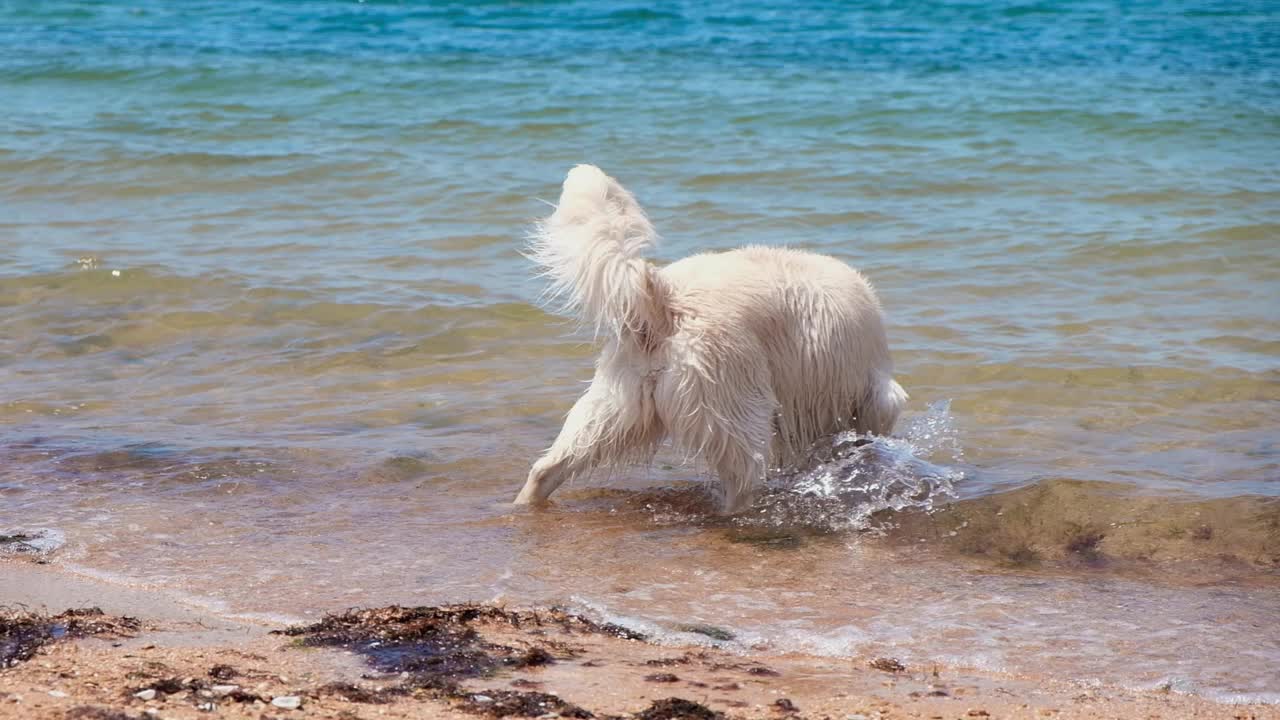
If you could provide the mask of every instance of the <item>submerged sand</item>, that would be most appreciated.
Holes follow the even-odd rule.
[[[711,647],[657,645],[615,626],[603,625],[554,609],[518,610],[482,605],[411,608],[388,607],[332,616],[313,626],[290,628],[223,618],[139,591],[71,576],[50,567],[8,561],[0,564],[0,604],[56,614],[68,608],[99,607],[103,613],[97,636],[52,638],[28,658],[0,671],[0,718],[289,718],[616,717],[639,718],[830,718],[844,720],[891,718],[1280,718],[1280,708],[1263,705],[1225,705],[1174,692],[1066,683],[1050,679],[957,671],[934,664],[903,665],[894,658],[856,661],[797,655],[733,653]]]

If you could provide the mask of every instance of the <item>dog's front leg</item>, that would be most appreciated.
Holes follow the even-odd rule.
[[[557,452],[554,446],[538,460],[531,469],[525,484],[515,500],[515,504],[531,504],[544,501],[567,479],[573,474],[572,458]]]
[[[515,500],[515,504],[527,504],[544,501],[565,481],[600,464],[614,460],[630,449],[628,445],[628,430],[634,423],[627,411],[627,398],[620,397],[610,385],[597,379],[571,409],[561,431],[553,444],[533,466],[525,484]]]

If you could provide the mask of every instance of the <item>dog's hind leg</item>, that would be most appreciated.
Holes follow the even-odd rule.
[[[742,448],[734,448],[723,453],[715,465],[720,484],[721,512],[727,515],[736,514],[748,508],[754,502],[756,491],[763,482],[766,472],[766,460],[763,452]]]
[[[565,481],[598,466],[640,459],[652,454],[661,438],[661,428],[652,412],[652,401],[645,402],[633,384],[621,384],[602,380],[598,375],[585,394],[575,403],[554,443],[532,467],[525,484],[515,500],[515,504],[527,504],[544,501]]]
[[[721,511],[725,514],[734,514],[747,508],[754,499],[756,491],[763,482],[770,459],[774,419],[778,404],[768,381],[767,369],[763,363],[748,360],[731,365],[736,372],[709,376],[686,366],[658,387],[657,404],[666,430],[676,445],[688,453],[702,456],[717,473],[720,489]]]
[[[892,430],[909,397],[905,390],[887,373],[875,372],[867,396],[855,413],[856,429],[859,433],[870,433],[886,437]]]

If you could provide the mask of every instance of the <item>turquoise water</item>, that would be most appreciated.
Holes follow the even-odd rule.
[[[1268,2],[742,4],[261,2],[0,3],[0,529],[49,528],[67,568],[170,591],[229,611],[303,616],[347,604],[503,597],[515,602],[570,602],[648,624],[701,618],[784,648],[847,655],[878,653],[1142,685],[1164,682],[1225,697],[1275,698],[1280,550],[1280,8]],[[751,243],[800,245],[842,257],[866,272],[885,301],[899,378],[913,398],[891,470],[948,483],[924,504],[835,490],[826,474],[768,496],[752,515],[727,524],[707,516],[697,468],[671,463],[578,484],[546,513],[516,512],[506,505],[591,371],[592,345],[536,304],[540,287],[519,252],[522,234],[574,162],[598,163],[636,192],[665,238],[656,260]],[[843,481],[884,478],[854,462]],[[1241,644],[1256,646],[1257,664],[1231,661]]]

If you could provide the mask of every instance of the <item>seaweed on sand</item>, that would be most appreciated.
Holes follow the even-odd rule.
[[[637,720],[722,720],[723,714],[698,703],[673,697],[655,701],[648,708],[634,715]]]
[[[882,672],[897,673],[905,671],[906,667],[898,660],[894,658],[880,657],[869,662],[869,666]]]
[[[474,691],[463,687],[463,681],[491,676],[505,668],[530,668],[556,661],[552,651],[572,656],[572,650],[551,640],[522,650],[485,639],[474,625],[498,623],[531,630],[541,638],[548,628],[558,628],[562,633],[607,635],[630,640],[643,640],[643,636],[620,626],[596,622],[555,607],[547,611],[512,611],[490,606],[463,604],[432,607],[390,607],[356,610],[327,616],[316,623],[275,632],[296,638],[295,642],[302,647],[339,647],[361,653],[376,670],[404,676],[397,685],[376,689],[337,683],[319,687],[314,694],[338,696],[352,702],[379,703],[403,696],[426,696],[448,701],[457,711],[493,718],[555,716],[574,718],[603,717],[552,694],[534,691],[499,689]],[[722,720],[723,715],[695,702],[668,697],[633,716],[645,720],[687,719]]]
[[[208,674],[211,678],[222,681],[227,681],[239,676],[239,671],[230,665],[224,664],[216,664],[209,669]]]
[[[142,624],[137,618],[108,616],[98,607],[69,609],[55,616],[50,616],[23,610],[0,610],[0,668],[14,666],[31,658],[42,646],[61,639],[93,636],[102,637],[129,637],[142,628]]]
[[[136,618],[127,616],[109,616],[96,606],[87,608],[69,609],[51,618],[57,630],[67,637],[131,637],[143,628],[142,622]]]
[[[472,621],[491,615],[496,609],[477,607],[426,607],[410,608],[390,606],[384,608],[352,611],[328,616],[313,625],[285,629],[282,634],[299,637],[299,645],[315,647],[340,647],[358,652],[377,670],[389,673],[414,673],[449,682],[489,675],[501,665],[501,660],[510,649],[485,642],[470,625]]]
[[[576,718],[595,718],[592,712],[566,701],[552,694],[530,691],[497,690],[474,693],[462,693],[454,697],[460,702],[459,708],[469,712],[499,718],[508,716],[527,717],[538,717],[549,714],[555,714],[561,717]]]
[[[472,626],[475,622],[497,622],[517,627],[536,626],[556,626],[569,635],[576,632],[607,635],[639,641],[643,636],[620,626],[597,622],[556,609],[541,612],[508,610],[489,606],[461,604],[457,605],[412,607],[391,606],[374,609],[354,610],[327,616],[315,624],[288,628],[277,633],[297,637],[297,643],[304,647],[341,647],[363,654],[374,668],[384,672],[425,674],[437,679],[453,681],[490,675],[501,666],[528,667],[553,663],[555,657],[545,648],[537,646],[522,650],[485,641]]]
[[[556,661],[552,651],[540,645],[521,649],[485,640],[473,625],[477,623],[496,623],[519,627],[530,627],[539,632],[551,626],[565,633],[602,634],[636,641],[644,636],[619,626],[595,621],[554,608],[548,611],[512,611],[484,605],[463,604],[432,607],[389,607],[348,611],[327,616],[313,625],[291,627],[276,633],[296,637],[296,643],[304,647],[339,647],[361,653],[374,668],[385,673],[398,673],[406,676],[398,686],[371,692],[354,686],[325,686],[320,692],[341,696],[355,702],[381,702],[396,695],[425,693],[452,702],[458,710],[491,717],[534,717],[554,712],[564,717],[591,718],[594,714],[556,696],[540,692],[508,690],[464,691],[462,681],[493,676],[499,669],[536,667]],[[557,652],[573,654],[561,646],[547,642]]]

